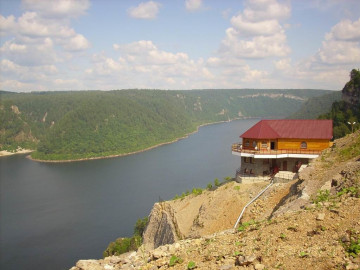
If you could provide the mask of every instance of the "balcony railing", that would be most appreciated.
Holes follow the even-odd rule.
[[[321,154],[321,151],[316,150],[300,149],[279,149],[281,150],[274,149],[276,150],[262,148],[257,150],[253,149],[244,149],[242,144],[238,143],[236,143],[232,145],[232,150],[233,152],[244,153],[260,155],[271,155],[290,154],[304,154],[317,155]]]

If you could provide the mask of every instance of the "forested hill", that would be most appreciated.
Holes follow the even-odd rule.
[[[87,158],[123,154],[141,150],[162,143],[168,142],[194,131],[201,124],[246,117],[284,118],[297,111],[308,98],[326,94],[329,91],[313,90],[271,90],[236,89],[232,90],[203,90],[181,91],[146,90],[96,91],[17,93],[0,91],[0,150],[14,150],[18,147],[36,149],[32,156],[39,159],[50,159],[59,160]]]

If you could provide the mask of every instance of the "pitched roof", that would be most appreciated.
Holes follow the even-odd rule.
[[[333,136],[333,127],[332,120],[287,120],[262,120],[253,126],[240,136],[242,138],[267,139],[287,138],[300,139],[328,139],[330,140]]]

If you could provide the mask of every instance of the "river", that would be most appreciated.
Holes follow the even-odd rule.
[[[231,155],[231,144],[240,140],[238,136],[259,120],[247,119],[205,126],[187,138],[137,154],[116,158],[65,163],[41,163],[29,160],[23,154],[0,158],[0,268],[5,270],[18,269],[68,269],[80,259],[99,259],[109,243],[119,237],[131,236],[136,220],[148,215],[154,203],[160,200],[168,200],[181,193],[194,187],[205,187],[216,178],[222,179],[227,176],[233,176],[239,164],[239,158]]]

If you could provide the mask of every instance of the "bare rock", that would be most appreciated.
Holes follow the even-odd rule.
[[[143,244],[146,250],[150,250],[166,244],[171,244],[178,240],[181,236],[173,210],[165,201],[160,203],[155,203],[153,208],[149,217],[149,222],[147,226],[143,236],[144,242]]]
[[[316,218],[316,220],[321,221],[323,221],[325,217],[325,213],[319,213]]]

